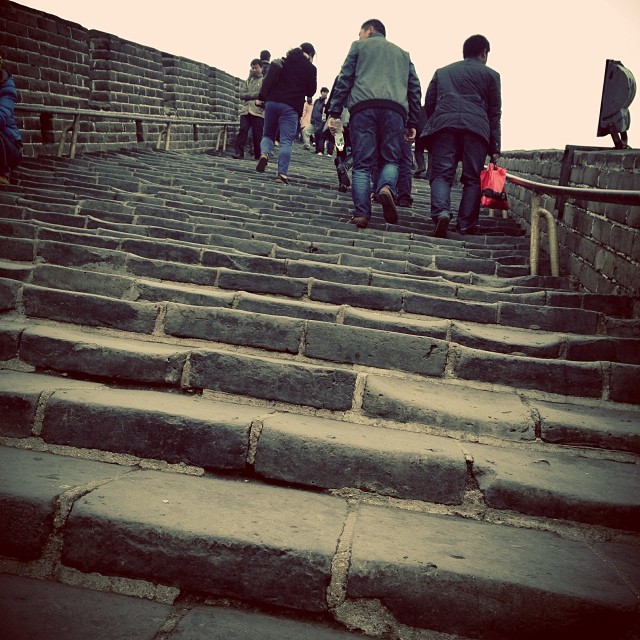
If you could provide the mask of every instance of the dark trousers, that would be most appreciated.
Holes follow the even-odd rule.
[[[317,126],[314,136],[315,143],[316,153],[320,152],[324,152],[325,140],[327,143],[327,155],[333,155],[334,147],[334,141],[333,136],[328,129],[324,130],[324,124]]]
[[[464,231],[476,226],[479,218],[481,193],[480,184],[480,173],[483,168],[488,150],[487,142],[476,134],[463,130],[445,129],[434,134],[429,153],[429,174],[431,197],[431,217],[436,222],[442,212],[451,216],[451,189],[454,181],[458,163],[462,161],[462,176],[463,192],[458,212],[457,227]]]
[[[14,140],[10,138],[0,129],[0,175],[9,178],[12,170],[16,168],[22,159],[22,144],[16,144]]]
[[[250,114],[243,114],[240,118],[240,125],[236,140],[235,150],[237,155],[244,155],[245,146],[247,141],[249,129],[252,131],[252,139],[255,159],[260,159],[260,144],[263,134],[264,118],[262,117]]]

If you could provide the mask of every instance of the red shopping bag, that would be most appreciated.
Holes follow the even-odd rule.
[[[502,168],[490,163],[487,169],[482,170],[480,175],[481,195],[481,206],[492,209],[503,210],[508,210],[509,206],[505,190],[506,174],[506,169]]]

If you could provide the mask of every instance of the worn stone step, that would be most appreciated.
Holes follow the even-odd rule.
[[[161,308],[158,303],[134,302],[23,284],[21,295],[26,315],[30,317],[112,328],[147,335],[160,332],[170,336],[264,349],[272,354],[287,353],[326,362],[396,370],[433,377],[444,377],[445,373],[459,379],[475,380],[571,396],[606,398],[622,402],[633,402],[627,384],[629,377],[640,370],[639,365],[614,363],[606,364],[598,360],[553,360],[531,356],[496,353],[463,346],[452,347],[447,341],[421,336],[312,320],[292,319],[236,310],[167,303]],[[604,348],[585,343],[573,347],[578,356],[581,352],[602,355]],[[611,373],[605,377],[605,369]]]
[[[484,405],[477,406],[479,430],[504,440],[500,446],[460,441],[450,437],[328,418],[282,412],[268,407],[242,405],[176,393],[111,388],[102,384],[0,370],[0,398],[4,409],[0,424],[0,435],[13,438],[38,438],[48,444],[103,451],[200,467],[208,471],[259,477],[267,481],[321,489],[355,489],[391,497],[449,505],[462,505],[466,489],[477,484],[487,507],[552,518],[571,520],[621,529],[640,530],[640,478],[633,455],[623,453],[624,420],[634,416],[631,412],[619,412],[620,428],[617,433],[622,452],[606,451],[601,456],[552,446],[509,447],[510,433],[499,433]],[[516,418],[518,400],[512,403],[512,430],[525,428],[532,420],[521,410]],[[627,446],[637,445],[630,433]],[[476,402],[484,398],[475,393]],[[456,432],[450,427],[442,433]],[[522,442],[527,435],[520,431]]]
[[[576,540],[553,533],[385,506],[257,483],[148,470],[45,453],[4,448],[0,450],[5,521],[0,550],[15,563],[37,562],[45,551],[52,555],[56,571],[81,577],[92,574],[162,585],[166,588],[288,609],[306,614],[323,613],[349,625],[370,602],[380,615],[386,612],[390,624],[474,636],[513,638],[564,637],[568,635],[602,633],[611,638],[622,637],[637,620],[634,580],[627,558],[637,558],[639,549],[614,537],[614,542]],[[461,593],[475,593],[479,586],[490,598],[465,597],[461,606]]]

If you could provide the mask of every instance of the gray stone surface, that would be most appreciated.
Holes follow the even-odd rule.
[[[198,350],[191,353],[189,385],[196,388],[217,390],[229,393],[240,393],[254,397],[333,410],[346,410],[351,408],[355,386],[356,374],[351,371],[329,367],[322,367],[232,353],[215,352],[206,350]]]
[[[476,637],[493,638],[565,638],[575,634],[596,637],[595,632],[614,637],[627,628],[634,614],[636,599],[632,591],[600,557],[582,543],[564,540],[551,533],[520,529],[441,516],[400,512],[392,513],[376,507],[363,507],[358,517],[346,595],[352,598],[378,598],[405,624]]]
[[[171,636],[171,640],[253,640],[342,640],[364,638],[361,634],[351,633],[319,623],[299,621],[267,615],[236,610],[208,607],[192,609],[180,622]]]
[[[522,513],[553,518],[567,519],[621,529],[640,530],[640,471],[637,464],[630,462],[626,463],[603,459],[590,459],[569,451],[530,451],[510,450],[472,443],[467,446],[473,458],[473,473],[488,505],[498,509],[509,509]]]
[[[456,378],[475,380],[481,370],[483,381],[512,387],[538,390],[561,395],[596,398],[600,398],[603,392],[604,376],[601,363],[581,363],[492,353],[461,346],[454,367]]]
[[[304,321],[280,316],[271,316],[243,311],[215,308],[205,308],[183,305],[168,304],[165,322],[165,333],[179,337],[193,337],[212,341],[266,349],[272,351],[280,351],[294,354],[298,353],[303,335]]]
[[[461,504],[467,476],[465,458],[458,444],[450,439],[388,429],[357,425],[333,420],[287,414],[280,414],[264,419],[255,462],[255,471],[268,478],[325,488],[351,487],[390,496],[449,504]]]
[[[10,640],[90,640],[152,640],[160,630],[172,611],[170,606],[137,598],[93,591],[67,585],[14,576],[0,575],[0,637]],[[188,637],[204,639],[204,635]]]
[[[541,423],[541,437],[545,442],[584,446],[589,446],[640,453],[640,411],[630,408],[626,410],[609,407],[593,407],[577,405],[546,402],[536,400],[531,402],[531,406],[539,412]]]
[[[413,336],[401,333],[395,334],[380,330],[309,321],[305,337],[304,354],[310,357],[337,362],[344,362],[366,366],[407,371],[435,377],[443,376],[449,345],[444,341],[422,336]]]
[[[124,339],[103,335],[86,333],[73,328],[36,327],[27,329],[22,335],[20,346],[20,358],[26,362],[39,368],[133,381],[140,383],[178,384],[180,380],[187,357],[188,349],[163,344]]]
[[[508,440],[533,440],[535,436],[533,419],[529,410],[516,394],[479,390],[429,381],[420,382],[369,375],[367,379],[363,402],[363,410],[366,414],[404,422],[418,422],[429,426],[456,431],[465,438],[473,438],[482,435],[492,435]]]
[[[23,302],[26,315],[58,321],[94,326],[106,327],[145,334],[152,334],[158,313],[158,304],[117,300],[105,296],[50,289],[26,284],[23,290]]]
[[[135,391],[108,389],[93,390],[57,391],[48,401],[43,424],[42,437],[46,442],[131,454],[147,458],[161,459],[173,463],[183,463],[221,470],[245,470],[250,426],[253,420],[267,411],[263,409],[205,400],[201,398],[149,391]]]
[[[325,591],[329,583],[331,560],[346,517],[346,503],[340,499],[247,483],[143,471],[102,486],[77,501],[66,526],[63,561],[82,570],[151,580],[198,592],[222,595],[311,611],[326,610]]]
[[[39,557],[52,530],[57,498],[63,493],[75,487],[129,473],[132,468],[84,460],[72,460],[50,454],[0,447],[0,508],[3,523],[0,529],[0,555],[25,560],[31,560]]]

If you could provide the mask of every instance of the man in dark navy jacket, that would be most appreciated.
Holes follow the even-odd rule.
[[[501,87],[499,74],[486,65],[490,47],[488,40],[483,35],[475,35],[468,38],[463,45],[463,60],[451,64],[436,71],[427,89],[425,100],[425,109],[428,121],[422,135],[427,138],[431,193],[431,216],[436,224],[434,236],[445,238],[452,214],[450,194],[458,163],[462,160],[462,174],[463,192],[457,218],[456,231],[463,234],[472,234],[476,232],[481,198],[480,173],[488,154],[494,163],[500,155],[501,135]]]

